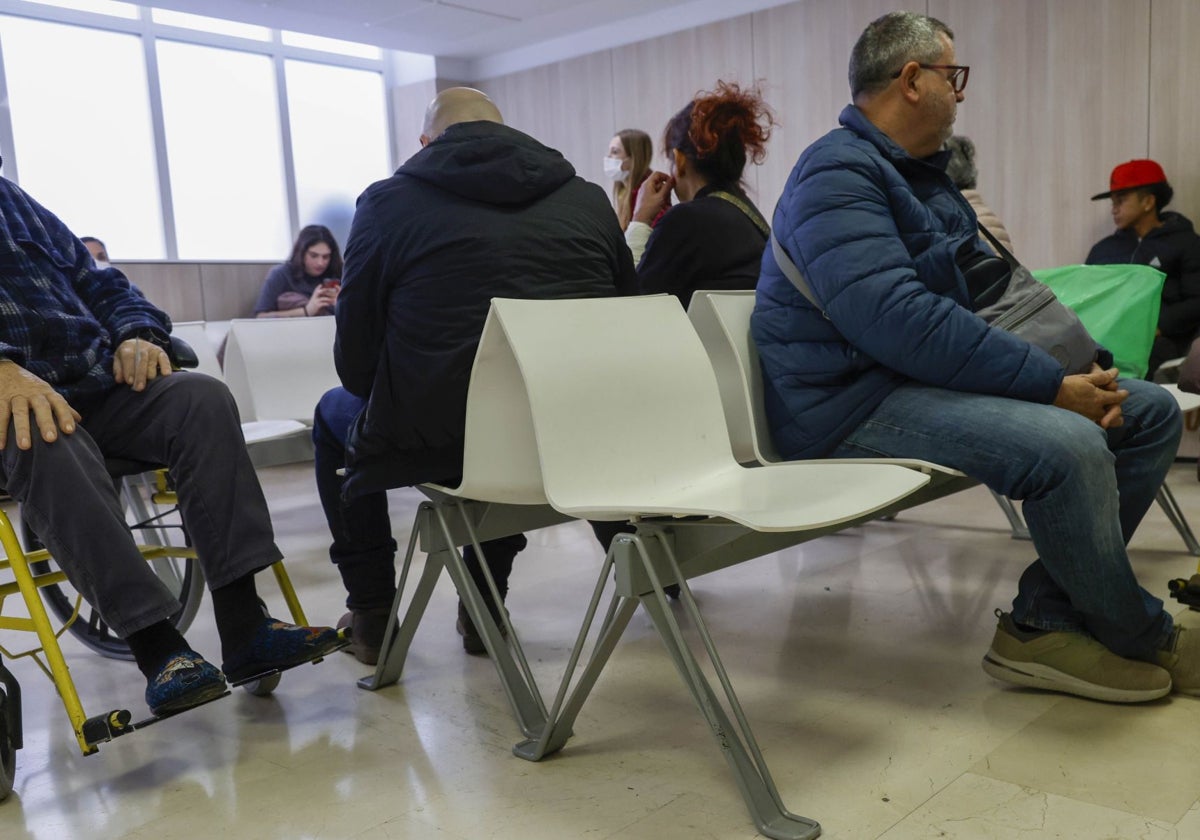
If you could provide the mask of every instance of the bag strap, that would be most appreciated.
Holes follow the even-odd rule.
[[[817,300],[805,278],[778,241],[773,231],[768,234],[772,252],[777,264],[785,276],[803,297],[821,312],[824,317],[828,320],[828,315]]]
[[[1008,262],[1011,267],[1015,268],[1019,266],[1019,262],[984,225],[978,225],[979,230],[996,250],[997,254]]]
[[[828,315],[817,300],[805,278],[778,241],[772,230],[768,235],[772,252],[777,264],[785,276],[803,297],[820,310],[828,320]],[[1001,256],[1014,268],[1020,265],[1017,259],[984,226],[980,225],[979,229]]]
[[[710,192],[710,196],[724,200],[738,208],[749,218],[765,239],[770,238],[770,229],[764,218],[749,204],[737,196],[722,190]]]

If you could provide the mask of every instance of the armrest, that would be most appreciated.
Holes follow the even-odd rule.
[[[171,334],[169,354],[172,366],[176,369],[186,369],[199,367],[199,359],[193,348],[185,340]]]

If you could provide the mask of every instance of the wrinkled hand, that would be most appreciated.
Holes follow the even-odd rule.
[[[639,190],[636,204],[633,214],[633,220],[645,223],[650,225],[661,211],[669,204],[671,191],[674,185],[674,178],[665,172],[653,171],[643,182]]]
[[[72,434],[81,418],[80,414],[71,407],[63,396],[57,392],[45,381],[9,360],[0,360],[0,449],[5,448],[8,442],[9,423],[11,418],[18,448],[24,450],[32,448],[30,415],[44,441],[50,444],[56,440],[60,431],[64,434]]]
[[[1065,376],[1053,405],[1078,413],[1106,429],[1118,427],[1124,424],[1120,406],[1128,396],[1128,391],[1118,388],[1116,381],[1118,374],[1117,368],[1105,370],[1094,364],[1092,370],[1087,374]]]
[[[306,315],[311,316],[317,315],[324,308],[334,306],[341,286],[329,287],[320,284],[314,291],[310,297],[309,301],[303,307]]]
[[[118,347],[114,355],[113,371],[117,384],[129,384],[134,391],[144,391],[147,381],[171,374],[171,363],[168,355],[164,350],[148,340],[134,338],[123,341]]]

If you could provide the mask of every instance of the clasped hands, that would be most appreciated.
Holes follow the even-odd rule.
[[[53,443],[61,434],[73,434],[82,416],[56,391],[44,380],[9,360],[0,360],[0,450],[8,445],[10,420],[18,448],[26,451],[32,447],[31,431],[35,425],[45,443]],[[113,371],[117,384],[128,384],[135,392],[144,390],[148,381],[171,374],[170,358],[165,351],[150,341],[135,338],[122,341],[114,354]]]
[[[1055,399],[1054,405],[1077,413],[1091,420],[1105,430],[1123,425],[1123,419],[1121,405],[1130,393],[1117,387],[1118,372],[1116,368],[1106,370],[1094,363],[1089,373],[1065,376]]]

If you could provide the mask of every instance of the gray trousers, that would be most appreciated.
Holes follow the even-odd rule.
[[[280,560],[265,499],[246,451],[235,403],[224,383],[199,373],[184,371],[150,381],[140,394],[123,384],[85,405],[83,420],[74,433],[47,444],[33,428],[31,450],[18,450],[11,422],[7,444],[0,454],[0,482],[22,506],[22,515],[43,541],[71,584],[97,611],[116,635],[123,637],[169,617],[180,605],[137,550],[114,485],[105,467],[105,457],[143,461],[168,467],[178,492],[182,515],[210,589],[219,588]]]

